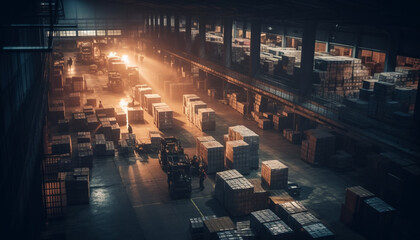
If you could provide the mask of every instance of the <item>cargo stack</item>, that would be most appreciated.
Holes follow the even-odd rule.
[[[130,124],[135,123],[143,122],[144,120],[144,111],[142,107],[130,107],[126,109],[128,110],[127,111],[128,121]]]
[[[292,202],[288,202],[282,203],[277,205],[278,208],[276,210],[279,212],[275,212],[280,218],[288,224],[289,224],[290,220],[290,216],[293,214],[304,212],[307,212],[307,209],[298,201],[290,201]]]
[[[123,133],[121,134],[120,147],[119,154],[123,155],[124,156],[133,156],[136,142],[136,135],[131,133]]]
[[[96,130],[98,127],[100,123],[99,124],[98,118],[94,115],[91,115],[87,116],[87,130],[92,131]]]
[[[280,221],[280,218],[273,212],[269,209],[266,209],[262,210],[251,212],[250,219],[250,226],[256,231],[257,235],[261,235],[264,229],[264,223],[272,222],[276,221]]]
[[[85,85],[85,81],[84,76],[74,76],[72,77],[73,91],[76,92],[82,92],[84,91],[86,87]]]
[[[68,101],[66,105],[67,106],[73,107],[77,107],[81,105],[81,96],[80,92],[74,92],[69,94]]]
[[[69,153],[72,154],[72,145],[71,136],[69,135],[62,135],[58,136],[53,136],[52,139],[52,146],[51,144],[52,150],[52,154],[54,155],[65,154]]]
[[[271,240],[280,239],[291,240],[295,239],[295,235],[292,229],[282,221],[280,220],[278,221],[268,222],[263,224],[263,230],[261,234],[262,238],[265,239]]]
[[[283,137],[285,137],[287,141],[288,141],[293,144],[300,144],[302,140],[302,133],[300,131],[296,131],[292,129],[283,129]]]
[[[220,240],[243,240],[243,239],[236,230],[227,230],[225,231],[217,232],[217,239]]]
[[[190,115],[189,102],[198,101],[201,99],[196,95],[194,94],[184,94],[183,97],[183,113],[187,116],[188,120]]]
[[[252,200],[254,187],[247,179],[243,178],[237,178],[235,179],[228,180],[225,182],[224,205],[225,209],[229,212],[231,216],[243,216],[249,214],[253,209],[253,204]]]
[[[267,98],[266,98],[259,94],[256,94],[255,97],[253,108],[255,112],[265,112],[267,109],[267,105],[268,101]]]
[[[215,137],[209,136],[200,136],[202,137],[197,137],[196,140],[196,154],[197,156],[201,156],[201,144],[205,142],[216,141],[214,138]]]
[[[282,114],[274,114],[273,117],[273,127],[275,130],[279,130],[282,131],[283,129],[292,128],[293,124],[293,118],[289,116],[286,116]]]
[[[228,128],[228,131],[229,141],[238,140],[242,140],[246,142],[249,146],[249,167],[252,169],[258,169],[259,165],[259,156],[258,152],[259,148],[259,135],[242,125],[236,125],[238,126],[233,126]]]
[[[256,238],[256,234],[254,230],[250,227],[250,222],[249,220],[247,221],[238,221],[236,224],[236,230],[240,237],[242,237],[243,240],[255,240]]]
[[[307,142],[304,141],[302,142],[301,153],[302,160],[314,165],[321,165],[327,163],[330,157],[334,154],[335,150],[335,136],[330,133],[317,129],[313,130],[309,130],[305,133],[307,133]]]
[[[278,160],[270,160],[268,161],[263,161],[261,167],[261,177],[263,184],[267,186],[271,189],[282,189],[287,188],[288,180],[288,167],[282,163]]]
[[[153,132],[149,132],[150,142],[151,140],[151,145],[152,149],[158,150],[159,149],[160,149],[161,144],[161,140],[162,138],[160,134],[160,133]]]
[[[173,99],[174,99],[190,91],[193,87],[192,83],[188,82],[183,82],[185,83],[171,83],[169,86],[169,97]]]
[[[106,155],[106,142],[105,135],[103,134],[96,134],[95,137],[95,144],[94,151],[95,155],[102,156]]]
[[[95,111],[98,118],[107,117],[115,117],[115,109],[112,107],[109,107],[105,108],[96,108]]]
[[[303,226],[303,233],[304,239],[332,240],[336,238],[335,237],[333,233],[323,224],[321,223],[316,223],[314,224]]]
[[[198,113],[198,109],[203,108],[207,108],[207,104],[205,102],[201,101],[192,101],[194,102],[189,102],[189,113],[188,117],[191,122],[195,125],[196,120],[198,117],[197,118]]]
[[[301,213],[292,214],[289,219],[289,225],[293,230],[297,232],[301,230],[304,226],[320,223],[320,220],[310,213],[308,212],[299,212]]]
[[[223,145],[216,141],[210,141],[206,142],[201,142],[200,156],[205,164],[207,165],[207,173],[215,173],[224,169],[224,150]]]
[[[346,194],[345,203],[341,207],[341,213],[340,220],[345,224],[350,227],[358,229],[362,226],[360,225],[362,216],[361,213],[361,207],[364,200],[374,197],[375,195],[361,186],[353,186],[355,187],[350,187],[346,189]]]
[[[73,174],[67,174],[66,176],[65,183],[67,199],[67,203],[70,205],[83,204],[89,203],[90,194],[89,177],[89,168],[75,168]]]
[[[251,179],[248,179],[250,183],[254,186],[253,202],[254,204],[253,211],[257,211],[261,210],[266,209],[269,207],[268,200],[269,202],[269,197],[270,193],[263,188],[262,183],[260,178],[255,178]]]
[[[144,110],[146,107],[145,101],[145,97],[143,97],[147,94],[152,94],[152,88],[148,87],[145,88],[142,88],[138,89],[139,94],[138,92],[139,99],[136,100],[140,103],[141,108],[142,106]]]
[[[259,118],[258,121],[258,127],[261,129],[265,130],[272,129],[273,122],[272,121],[272,120],[265,118]]]
[[[144,107],[147,111],[149,114],[149,115],[153,116],[153,112],[152,105],[154,103],[160,103],[161,101],[161,96],[158,94],[145,94],[144,97]]]
[[[93,164],[93,153],[92,146],[90,142],[87,142],[83,143],[79,143],[77,144],[78,150],[78,157],[77,166],[83,168],[92,168]]]
[[[215,131],[216,126],[215,111],[211,108],[201,108],[199,109],[198,110],[198,117],[196,125],[202,131]]]
[[[218,218],[213,218],[205,220],[204,221],[204,229],[203,233],[204,237],[205,240],[210,240],[217,239],[217,233],[220,232],[226,231],[233,230],[235,229],[235,225],[229,217],[220,217]]]
[[[162,130],[165,129],[171,129],[173,125],[173,110],[165,103],[153,103],[152,106],[153,116],[154,122],[158,129]]]
[[[217,172],[215,178],[215,197],[219,202],[222,205],[224,205],[224,198],[225,187],[226,181],[233,179],[239,178],[243,178],[243,175],[241,174],[236,170],[226,170],[228,171]]]
[[[119,125],[126,125],[127,123],[127,116],[126,112],[122,109],[120,108],[116,108],[115,111],[115,116],[116,120]]]
[[[54,123],[58,123],[59,120],[65,119],[65,105],[63,100],[53,100],[49,107],[48,117],[51,122]]]
[[[275,191],[270,191],[269,202],[269,207],[276,213],[280,212],[279,211],[279,204],[281,204],[293,201],[295,200],[290,196],[286,190],[273,190]]]
[[[203,239],[204,223],[205,220],[213,219],[217,218],[216,215],[209,215],[211,216],[207,216],[192,218],[189,219],[189,226],[191,237],[192,240],[194,240]]]
[[[237,140],[233,141],[228,141],[226,144],[225,166],[225,167],[229,169],[234,169],[238,170],[241,174],[249,174],[250,170],[249,151],[249,146],[245,141],[241,140]]]

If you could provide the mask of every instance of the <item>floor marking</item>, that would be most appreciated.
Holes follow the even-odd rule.
[[[204,217],[203,213],[202,213],[198,207],[193,200],[194,199],[190,199],[190,200],[193,204],[202,217]]]
[[[164,203],[161,202],[153,202],[155,203],[143,204],[133,206],[133,208],[137,208],[146,206],[159,205]]]

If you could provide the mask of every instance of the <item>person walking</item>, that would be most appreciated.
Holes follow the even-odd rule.
[[[130,134],[134,131],[133,130],[130,124],[128,124],[128,131]]]
[[[104,108],[101,101],[99,103],[99,108]]]
[[[70,69],[71,69],[73,61],[71,57],[69,57],[67,61],[67,68]]]
[[[200,173],[199,179],[200,189],[201,191],[204,190],[204,187],[203,183],[207,176],[203,168],[202,170],[201,168]]]

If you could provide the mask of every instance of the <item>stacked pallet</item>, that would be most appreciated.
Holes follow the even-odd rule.
[[[73,91],[76,92],[80,92],[84,91],[86,86],[85,87],[85,83],[84,76],[73,76],[72,79]]]
[[[201,108],[199,109],[198,110],[198,116],[196,126],[202,131],[214,131],[216,127],[215,111],[211,108]]]
[[[118,123],[116,123],[111,125],[111,138],[108,140],[112,140],[116,145],[119,142],[120,136],[121,131]]]
[[[259,118],[258,121],[258,127],[261,129],[266,130],[271,129],[273,124],[272,120],[264,118]]]
[[[292,229],[288,226],[283,222],[283,221],[279,220],[278,221],[274,221],[265,223],[263,225],[263,229],[261,235],[263,239],[285,239],[290,240],[295,239],[295,235]]]
[[[61,120],[65,118],[65,105],[63,100],[53,100],[49,107],[48,117],[51,122],[56,123],[60,120]]]
[[[66,173],[58,173],[58,177],[43,182],[41,191],[42,189],[43,206],[45,217],[49,219],[54,218],[59,218],[65,216],[65,212],[67,204],[67,199],[66,195],[65,182]]]
[[[116,108],[115,111],[115,116],[116,120],[119,125],[126,125],[127,121],[127,115],[125,111],[121,108]],[[128,113],[128,108],[127,111]]]
[[[67,174],[66,177],[65,182],[67,201],[68,205],[82,204],[89,203],[90,194],[89,177],[89,168],[75,168],[73,174]]]
[[[261,165],[261,178],[263,183],[271,189],[277,189],[286,188],[288,183],[288,167],[282,163],[278,160],[271,160],[267,161],[263,161]]]
[[[225,183],[224,201],[224,205],[226,209],[230,214],[232,216],[243,216],[249,214],[253,209],[253,205],[252,200],[254,187],[247,179],[243,178],[238,178],[234,179],[228,180]]]
[[[152,110],[153,112],[152,105],[154,103],[160,103],[161,101],[161,96],[158,94],[145,94],[144,97],[144,107],[150,115],[154,115],[153,114]]]
[[[143,108],[146,108],[144,96],[147,94],[152,94],[152,88],[148,87],[144,88],[142,88],[138,89],[138,97],[140,98],[136,99],[140,104]]]
[[[216,89],[208,89],[208,96],[212,98],[212,99],[216,99],[218,98],[217,91]]]
[[[190,92],[193,87],[193,85],[194,84],[186,82],[188,83],[171,83],[169,86],[169,97],[173,99],[183,95],[184,94]]]
[[[289,116],[287,116],[280,114],[274,114],[273,117],[273,127],[275,130],[279,130],[282,131],[283,129],[292,128],[293,122],[293,118]]]
[[[158,129],[162,130],[167,129],[171,129],[173,125],[173,111],[169,106],[165,104],[166,105],[155,105],[154,107],[153,114],[154,122]]]
[[[270,191],[269,202],[270,209],[271,209],[276,213],[280,212],[279,211],[279,204],[281,204],[293,201],[295,200],[290,196],[286,190],[273,190],[275,191]]]
[[[236,110],[243,115],[246,113],[247,106],[248,106],[246,102],[238,102],[237,101]]]
[[[296,131],[292,129],[288,128],[284,129],[283,130],[283,135],[286,139],[286,140],[290,142],[290,143],[297,144],[301,143],[302,137],[302,133],[300,131]]]
[[[99,108],[95,109],[96,114],[98,118],[107,117],[115,117],[115,109],[113,107],[109,107],[107,108]]]
[[[214,219],[216,218],[216,215],[209,215],[211,216],[207,216],[192,218],[189,219],[189,228],[191,236],[191,239],[194,240],[203,239],[204,223],[205,220]]]
[[[361,207],[364,200],[374,197],[374,194],[364,188],[360,186],[353,186],[355,187],[350,187],[346,189],[346,194],[345,203],[341,207],[341,213],[340,220],[345,224],[350,227],[355,227],[353,228],[359,229],[361,221]]]
[[[291,202],[287,202],[279,204],[278,203],[278,207],[276,210],[279,212],[275,212],[281,219],[287,223],[291,222],[290,221],[290,218],[292,214],[301,213],[301,212],[305,212],[308,210],[298,201],[289,201]]]
[[[223,231],[217,232],[217,239],[220,240],[243,240],[243,239],[240,235],[236,230],[225,230],[227,231]]]
[[[207,173],[215,173],[219,171],[222,171],[224,167],[224,150],[223,145],[216,141],[206,141],[208,142],[203,142],[201,143],[200,156],[207,167]]]
[[[197,118],[198,113],[198,109],[203,108],[207,108],[207,104],[205,102],[201,101],[191,101],[193,102],[189,102],[188,105],[189,110],[188,113],[190,115],[187,115],[188,119],[193,123],[195,123],[195,122],[198,117]]]
[[[307,142],[303,141],[301,149],[301,156],[302,160],[314,165],[323,164],[327,162],[330,157],[334,154],[335,148],[335,136],[325,131],[317,129],[312,130],[307,130]]]
[[[120,154],[124,156],[133,156],[134,154],[135,145],[136,141],[136,137],[135,134],[126,133],[122,133],[121,135],[121,139],[119,143],[120,146],[119,153]]]
[[[261,234],[264,228],[264,223],[279,221],[280,219],[276,214],[269,209],[266,209],[262,210],[251,212],[250,219],[250,226],[255,230],[257,234]]]
[[[265,112],[267,109],[267,105],[268,101],[267,98],[266,98],[259,94],[256,94],[255,96],[254,103],[253,107],[254,111],[259,112]]]
[[[249,167],[252,169],[258,169],[259,165],[259,156],[258,152],[259,148],[259,137],[256,133],[242,125],[236,125],[238,126],[233,126],[228,128],[228,131],[229,141],[240,140],[242,140],[246,142],[249,146]]]
[[[268,201],[270,193],[263,188],[261,179],[259,178],[254,178],[252,179],[248,179],[250,183],[254,186],[253,203],[254,204],[253,211],[257,211],[269,208]]]
[[[232,141],[228,141],[226,144],[225,166],[225,167],[229,169],[234,169],[238,170],[241,174],[249,174],[250,167],[249,154],[249,144],[242,140],[236,140]]]
[[[80,106],[81,102],[81,97],[80,92],[74,92],[69,94],[68,101],[66,105],[69,106],[73,107],[76,106]]]
[[[302,228],[304,239],[315,239],[330,240],[335,239],[335,237],[333,233],[324,225],[321,223],[314,223],[316,224],[307,225]]]
[[[84,143],[79,143],[77,144],[78,150],[78,156],[76,164],[79,168],[80,167],[92,168],[93,164],[93,153],[92,146],[90,142],[86,142]]]
[[[213,239],[217,239],[217,233],[220,232],[224,231],[233,230],[235,229],[235,225],[229,217],[220,217],[218,218],[213,218],[205,220],[204,221],[204,232],[203,230],[204,239],[209,240]]]
[[[54,155],[59,157],[57,164],[58,164],[58,172],[69,172],[73,170],[73,166],[72,161],[70,154],[61,154],[59,155]]]
[[[250,221],[238,221],[236,224],[236,230],[240,237],[245,240],[255,240],[256,238],[256,234],[254,230],[250,227]]]
[[[90,132],[78,132],[77,135],[77,143],[90,143],[91,141],[91,136]]]
[[[320,220],[310,213],[308,212],[299,212],[301,213],[292,214],[289,219],[289,226],[295,231],[299,231],[305,226],[315,224],[320,222]]]
[[[198,101],[201,99],[196,95],[194,94],[184,94],[183,97],[183,113],[189,118],[190,113],[189,110],[189,102]]]
[[[144,112],[142,107],[131,107],[127,108],[127,115],[128,121],[130,124],[134,123],[143,122],[144,120]]]
[[[224,205],[224,198],[225,187],[226,181],[233,179],[239,178],[243,178],[243,175],[241,174],[236,170],[226,170],[228,171],[218,172],[216,173],[215,182],[215,198],[222,204],[220,205]]]
[[[52,154],[55,155],[63,154],[72,153],[72,147],[71,136],[69,135],[61,135],[59,136],[53,136],[52,139],[52,145],[51,143],[52,150]]]
[[[96,107],[96,102],[97,102],[95,98],[89,98],[91,99],[87,99],[87,101],[86,105],[89,106]]]
[[[201,156],[201,150],[202,146],[201,146],[203,142],[217,141],[213,138],[215,137],[209,136],[204,136],[200,137],[197,137],[196,140],[196,154],[197,156]]]
[[[53,89],[58,88],[63,88],[64,84],[63,78],[62,71],[61,69],[54,69],[51,79],[51,86]]]
[[[103,134],[96,134],[95,136],[95,140],[94,151],[95,155],[97,155],[101,156],[106,155],[106,142],[105,135]]]
[[[161,140],[162,138],[160,134],[160,133],[153,132],[149,132],[149,136],[151,143],[151,147],[152,149],[156,149],[156,150],[160,148],[161,144]]]
[[[230,105],[233,109],[237,110],[237,103],[240,102],[244,101],[244,97],[238,93],[230,93],[232,94],[228,94],[228,95],[229,107]]]
[[[93,131],[98,128],[99,124],[100,124],[97,117],[94,115],[89,115],[87,118],[87,130],[92,131]]]

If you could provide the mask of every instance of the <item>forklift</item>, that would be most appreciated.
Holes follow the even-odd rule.
[[[121,78],[121,76],[118,72],[114,71],[109,71],[108,74],[108,89],[114,92],[123,92],[124,90],[124,86],[123,82]]]
[[[167,174],[168,190],[170,194],[171,198],[180,197],[190,197],[192,192],[191,177],[191,164],[188,155],[184,153],[184,150],[181,145],[179,141],[174,137],[166,137],[162,138],[159,153],[159,162],[162,168]]]

